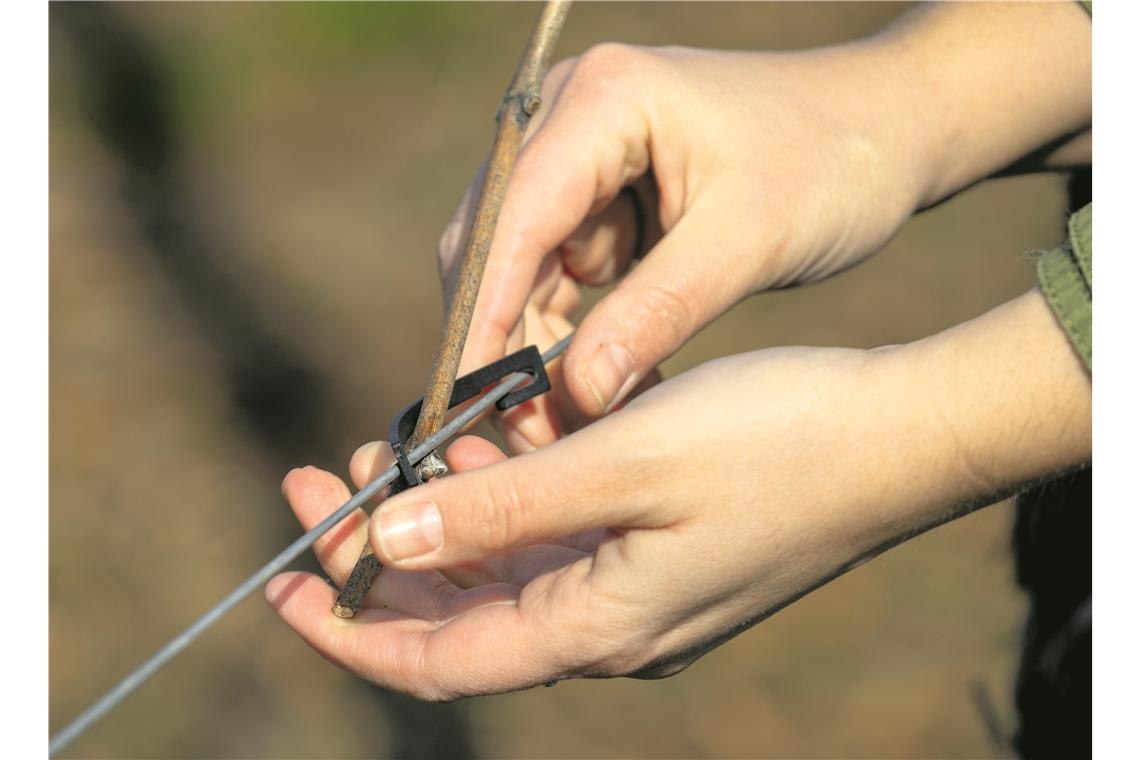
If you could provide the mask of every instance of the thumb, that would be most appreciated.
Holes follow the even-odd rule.
[[[596,442],[580,445],[574,438],[593,438],[579,434],[525,455],[468,472],[438,479],[389,498],[371,518],[369,532],[372,548],[382,561],[406,571],[439,568],[481,559],[519,547],[546,542],[598,527],[653,527],[661,523],[647,499],[628,488],[631,478],[619,476],[625,466],[620,457],[604,462]]]
[[[751,277],[739,266],[748,260],[746,247],[733,243],[727,234],[702,220],[703,215],[695,209],[689,211],[626,277],[585,316],[564,359],[564,377],[568,389],[578,407],[589,416],[598,416],[615,409],[660,363],[672,355],[697,332],[752,291]]]

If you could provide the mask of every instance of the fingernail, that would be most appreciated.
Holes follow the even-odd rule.
[[[581,373],[585,382],[604,412],[610,411],[632,387],[637,380],[632,374],[634,364],[632,356],[624,346],[611,342],[600,347],[582,368]]]
[[[384,555],[393,560],[404,560],[414,558],[434,551],[442,545],[443,535],[440,513],[435,503],[429,502],[414,502],[392,508],[382,508],[379,514],[378,536]]]

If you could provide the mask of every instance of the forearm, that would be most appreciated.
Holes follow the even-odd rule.
[[[1038,290],[1034,290],[973,320],[911,345],[882,350],[882,364],[897,387],[897,411],[908,446],[914,450],[911,460],[925,466],[929,497],[920,506],[900,505],[900,509],[917,511],[896,517],[910,530],[936,523],[973,506],[979,506],[1011,494],[1028,485],[1078,467],[1091,460],[1091,378]]]
[[[1063,3],[926,3],[868,42],[899,80],[895,88],[909,100],[888,117],[907,119],[920,134],[921,154],[913,157],[927,166],[920,207],[928,206],[979,180],[999,172],[1070,168],[1091,162],[1091,25],[1087,15],[1075,2]]]

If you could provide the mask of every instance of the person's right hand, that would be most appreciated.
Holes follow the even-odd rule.
[[[544,84],[543,105],[515,167],[488,264],[464,359],[464,370],[486,363],[523,343],[519,320],[526,310],[528,343],[546,343],[572,330],[568,317],[578,305],[577,283],[604,284],[624,274],[635,255],[635,204],[622,187],[636,185],[644,212],[647,255],[584,319],[562,365],[567,398],[551,400],[563,414],[521,413],[508,415],[507,440],[517,452],[548,443],[560,434],[558,416],[584,421],[609,411],[660,363],[709,322],[743,298],[758,291],[817,280],[853,264],[881,245],[915,209],[921,184],[915,174],[913,120],[883,119],[882,93],[870,94],[865,83],[882,79],[873,56],[832,50],[791,54],[741,53],[672,48],[648,49],[607,44],[553,67]],[[458,267],[478,179],[440,243],[441,269],[449,278]]]
[[[549,344],[573,329],[568,318],[579,306],[578,284],[606,284],[625,273],[637,252],[645,258],[585,316],[554,380],[554,393],[505,414],[503,433],[514,451],[529,451],[614,408],[636,388],[652,383],[654,368],[718,315],[753,292],[816,281],[855,264],[880,247],[913,212],[1043,146],[1086,127],[1090,118],[1087,68],[1088,22],[1079,9],[1054,6],[955,7],[931,4],[876,37],[840,46],[790,53],[732,52],[602,45],[552,68],[509,186],[485,273],[462,365],[466,372],[526,343]],[[449,294],[481,180],[477,178],[440,242],[440,266]],[[644,211],[645,245],[635,253],[635,205],[626,188],[635,187]]]

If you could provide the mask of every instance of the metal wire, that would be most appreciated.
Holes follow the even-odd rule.
[[[356,509],[363,506],[383,488],[399,478],[399,468],[393,464],[385,472],[365,486],[327,518],[296,540],[227,596],[85,710],[67,726],[50,739],[49,757],[53,757],[105,715],[199,637],[203,632],[313,545],[316,540]],[[495,404],[501,398],[529,379],[529,375],[519,372],[507,377],[410,452],[409,459],[414,465]],[[573,337],[572,332],[541,355],[544,363],[549,363],[566,349]]]

